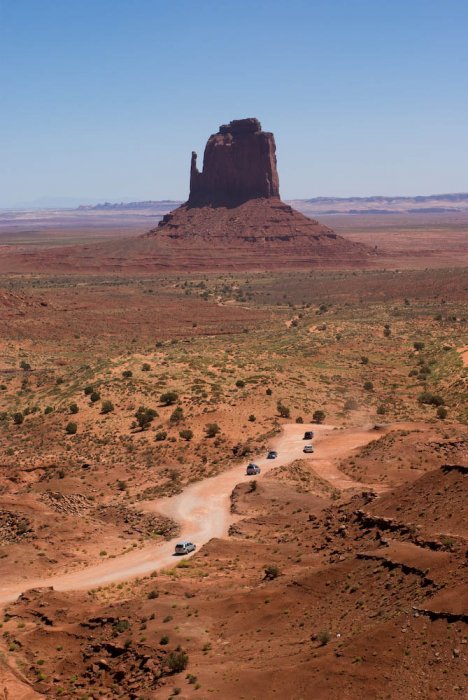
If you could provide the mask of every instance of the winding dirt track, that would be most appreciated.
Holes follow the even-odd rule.
[[[263,469],[260,478],[274,467],[286,465],[297,459],[310,459],[317,474],[339,489],[345,489],[368,486],[347,477],[335,465],[336,460],[345,456],[353,450],[366,444],[382,435],[369,427],[358,430],[337,430],[330,426],[288,424],[283,426],[283,433],[271,441],[271,446],[280,453],[276,460],[267,460],[266,457],[254,460]],[[150,512],[159,512],[172,518],[180,524],[181,530],[178,540],[186,539],[194,542],[200,547],[214,537],[226,537],[231,520],[230,509],[230,495],[234,487],[245,478],[245,463],[214,477],[190,485],[181,493],[173,497],[140,504],[142,508]],[[153,544],[75,572],[42,579],[34,579],[18,575],[18,581],[0,589],[0,604],[14,600],[26,589],[52,586],[57,590],[70,590],[89,589],[149,573],[175,564],[174,551],[174,539],[163,544]],[[304,442],[302,438],[305,430],[313,430],[315,434],[314,443],[317,452],[309,456],[302,453]],[[388,426],[385,433],[393,428]]]

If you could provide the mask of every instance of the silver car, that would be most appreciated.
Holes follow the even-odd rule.
[[[192,543],[187,541],[182,541],[184,542],[177,543],[175,547],[175,554],[178,555],[184,555],[196,550],[196,545]]]

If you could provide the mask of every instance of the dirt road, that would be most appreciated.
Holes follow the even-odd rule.
[[[343,489],[367,486],[349,478],[337,469],[335,461],[382,435],[371,428],[340,430],[327,426],[289,424],[284,426],[282,434],[271,441],[271,447],[279,452],[276,460],[268,460],[264,457],[254,460],[262,469],[262,476],[274,467],[286,465],[297,459],[310,459],[317,474],[331,482],[336,488]],[[195,542],[200,547],[214,537],[225,537],[231,522],[230,507],[230,493],[241,480],[253,478],[245,476],[245,463],[216,476],[190,485],[181,493],[173,497],[139,504],[145,511],[163,513],[180,523],[181,531],[178,540],[186,539]],[[175,565],[178,561],[174,556],[174,539],[163,544],[150,545],[75,572],[42,579],[28,578],[21,570],[15,583],[0,589],[0,604],[14,600],[20,593],[30,588],[53,586],[57,590],[89,589],[141,575],[146,575],[155,570]],[[314,440],[315,454],[303,455],[303,438],[304,430],[313,430],[315,434]]]

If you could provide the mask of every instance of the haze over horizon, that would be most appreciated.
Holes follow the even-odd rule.
[[[285,200],[325,196],[411,196],[468,191],[466,115],[468,111],[468,49],[466,41],[468,5],[461,0],[415,0],[410,4],[398,0],[384,7],[367,0],[319,2],[238,2],[236,13],[214,1],[169,3],[149,0],[67,4],[21,0],[0,6],[0,83],[4,106],[0,118],[0,207],[5,208],[36,201],[71,201],[84,204],[105,201],[187,199],[190,151],[202,152],[208,135],[229,119],[256,116],[276,136],[281,195]]]

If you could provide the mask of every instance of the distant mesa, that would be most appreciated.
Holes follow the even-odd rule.
[[[163,217],[158,227],[145,234],[146,238],[154,239],[167,256],[167,266],[173,266],[175,256],[186,257],[186,266],[222,269],[262,269],[300,268],[318,264],[340,266],[363,264],[369,256],[375,256],[375,252],[364,245],[352,242],[337,235],[329,228],[295,210],[280,200],[275,141],[273,134],[262,130],[258,118],[247,118],[233,121],[220,127],[218,132],[210,136],[205,147],[202,170],[197,169],[197,153],[192,153],[190,171],[190,193],[187,202]]]

